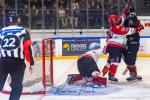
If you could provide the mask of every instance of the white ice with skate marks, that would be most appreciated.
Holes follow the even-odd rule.
[[[86,93],[86,90],[81,91],[83,94],[80,95],[78,91],[76,92],[79,94],[73,95],[60,95],[55,92],[52,95],[52,92],[47,93],[49,94],[43,95],[22,95],[20,100],[97,100],[120,100],[150,100],[150,58],[138,58],[137,60],[138,74],[142,76],[143,78],[143,80],[142,81],[130,82],[126,82],[126,77],[128,77],[128,72],[124,77],[122,74],[126,66],[125,65],[122,61],[120,65],[119,64],[118,70],[116,76],[118,78],[119,82],[110,84],[110,82],[108,83],[108,87],[104,88],[105,87],[101,88],[96,88],[98,94],[92,95],[89,93],[94,93],[90,91],[91,87],[89,89],[89,86]],[[68,73],[78,73],[76,68],[74,67],[73,66],[77,65],[71,63],[69,67],[68,64],[68,60],[67,62],[66,60],[62,62],[65,64],[63,64],[58,61],[56,61],[58,65],[55,66],[54,71],[54,83],[56,87],[59,86],[65,82]],[[98,62],[98,65],[101,70],[104,65],[105,65],[106,61],[106,59],[100,58]],[[4,98],[2,99],[0,99],[1,100],[8,100],[8,95],[5,95],[0,93],[0,98]],[[75,86],[77,87],[73,87],[70,89],[79,90],[82,88],[79,86]],[[61,92],[59,91],[57,92],[64,93],[65,93],[65,91]],[[75,60],[71,61],[74,62],[75,62]],[[98,89],[100,90],[98,91],[97,89]],[[66,88],[68,88],[67,86]]]
[[[101,85],[91,84],[91,83],[89,84],[88,82],[88,84],[69,85],[62,84],[62,85],[52,87],[49,92],[50,95],[63,95],[78,96],[82,96],[97,95],[107,95],[113,93],[119,92],[121,89],[121,88],[109,86],[105,87],[107,86]]]

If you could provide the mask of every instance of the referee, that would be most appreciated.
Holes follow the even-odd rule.
[[[9,73],[11,77],[11,83],[10,85],[12,89],[10,95],[9,100],[19,100],[20,97],[22,92],[22,87],[23,89],[22,83],[24,75],[24,72],[26,67],[25,62],[25,58],[30,63],[30,67],[29,70],[31,74],[33,74],[32,73],[34,62],[32,51],[31,42],[30,36],[28,31],[22,27],[18,26],[19,22],[20,24],[20,19],[18,15],[13,11],[11,12],[9,12],[8,17],[9,22],[9,26],[7,27],[2,28],[0,31],[0,91],[2,90],[6,80],[6,79]]]

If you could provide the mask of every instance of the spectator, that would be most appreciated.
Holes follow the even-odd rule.
[[[35,5],[32,6],[31,15],[31,23],[32,27],[30,28],[36,28],[36,24],[38,20],[38,12],[39,14],[38,9],[37,10]]]
[[[79,23],[80,29],[85,28],[87,28],[87,11],[86,6],[87,8],[86,1],[84,0],[80,0],[79,4],[80,10]]]
[[[36,5],[38,9],[42,9],[42,0],[34,0],[36,1]]]
[[[68,23],[68,27],[66,28],[71,28],[70,21],[69,19],[71,18],[71,10],[69,6],[70,5],[67,5],[65,10],[66,14],[66,16]]]
[[[22,1],[24,5],[25,10],[26,9],[28,9],[28,0],[24,0]]]
[[[44,7],[45,5],[47,9],[48,9],[52,8],[53,4],[53,0],[44,0]]]
[[[66,13],[64,8],[62,7],[64,6],[60,6],[59,11],[59,16],[62,26],[62,27],[67,26],[68,22],[66,17]]]
[[[86,9],[87,8],[86,4],[86,0],[80,0],[79,5],[81,9]]]
[[[9,7],[8,8],[14,9],[15,7],[15,0],[5,0],[5,4]]]
[[[51,18],[50,11],[46,9],[46,5],[44,11],[44,21],[45,27],[46,29],[50,28],[52,22]]]
[[[78,21],[80,14],[80,9],[79,5],[78,0],[74,0],[76,1],[72,3],[73,15],[71,18],[70,22],[72,25],[73,23],[76,29],[78,25]]]
[[[32,8],[34,5],[37,9],[36,2],[35,0],[30,0],[30,7]]]
[[[89,3],[89,8],[92,9],[96,9],[96,7],[97,5],[95,1],[91,0]]]
[[[29,17],[28,10],[24,9],[21,11],[24,12],[20,15],[21,19],[21,25],[25,27],[29,27],[29,19],[28,15]]]
[[[95,12],[96,13],[95,18],[96,16],[95,20],[96,18],[96,24],[95,28],[101,28],[102,24],[102,17],[100,5],[97,5]]]

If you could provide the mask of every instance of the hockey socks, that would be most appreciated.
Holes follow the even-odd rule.
[[[127,78],[125,79],[128,81],[132,81],[138,79],[138,80],[142,80],[142,77],[138,75],[137,76],[137,71],[136,66],[129,66],[127,67],[130,73],[130,76]]]
[[[117,70],[117,66],[113,64],[111,66],[110,64],[109,72],[109,76],[108,74],[109,78],[107,79],[113,82],[118,82],[118,80],[119,79],[115,78],[115,75]]]

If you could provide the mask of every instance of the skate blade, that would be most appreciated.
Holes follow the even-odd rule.
[[[108,80],[109,84],[115,84],[119,82],[117,81]]]
[[[135,79],[133,80],[128,80],[126,81],[132,83],[142,81],[142,79]]]

